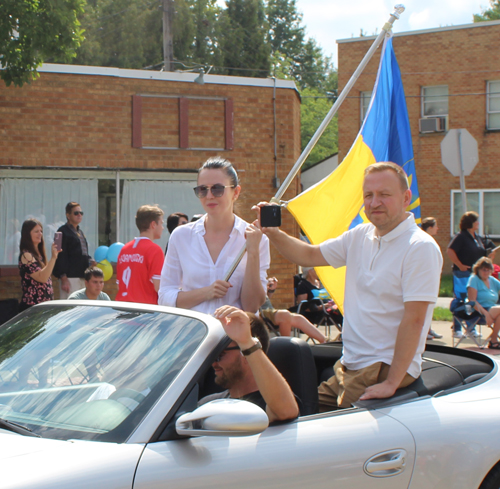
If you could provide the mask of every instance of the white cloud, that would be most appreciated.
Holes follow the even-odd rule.
[[[416,30],[420,29],[425,28],[425,26],[429,25],[430,13],[430,9],[424,9],[423,11],[411,13],[408,22],[411,30]]]

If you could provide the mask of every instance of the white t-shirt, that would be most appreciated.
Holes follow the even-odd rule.
[[[404,302],[415,301],[436,302],[438,293],[443,260],[440,249],[434,239],[415,224],[413,214],[409,214],[406,220],[385,236],[379,237],[375,235],[375,226],[371,223],[358,226],[337,238],[326,241],[320,245],[320,249],[327,262],[335,268],[346,265],[343,335],[343,356],[341,361],[347,368],[355,370],[369,366],[380,361],[390,365],[393,358],[397,332],[404,313]],[[433,306],[428,308],[417,351],[408,370],[409,374],[416,378],[421,373],[421,355],[425,348],[426,337],[432,318]]]
[[[180,291],[189,291],[208,286],[217,280],[224,280],[226,274],[246,242],[245,233],[248,224],[236,215],[234,226],[229,238],[218,257],[216,263],[213,262],[204,239],[206,215],[195,222],[179,226],[173,231],[169,241],[167,253],[161,275],[160,288],[158,294],[158,305],[176,306],[177,296]],[[212,315],[216,309],[224,305],[229,305],[242,308],[240,299],[247,259],[246,253],[229,281],[232,286],[223,298],[203,302],[190,309]],[[264,292],[267,287],[267,270],[270,265],[269,239],[263,234],[260,245],[260,277]]]

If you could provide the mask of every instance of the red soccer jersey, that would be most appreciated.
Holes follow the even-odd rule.
[[[160,279],[164,260],[163,250],[148,238],[141,237],[135,239],[124,245],[119,255],[117,263],[117,274],[119,289],[115,300],[120,301],[154,304],[158,304],[158,295],[151,280],[156,279]]]

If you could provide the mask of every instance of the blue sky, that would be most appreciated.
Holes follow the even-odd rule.
[[[345,0],[297,0],[297,9],[303,13],[303,23],[306,27],[308,36],[315,38],[322,48],[325,54],[332,57],[333,62],[337,67],[337,47],[336,40],[354,37],[359,37],[361,28],[366,35],[378,33],[394,10],[395,0],[360,0],[351,3]],[[406,0],[403,4],[406,8],[400,19],[395,22],[393,32],[401,32],[472,23],[472,17],[474,13],[481,13],[482,9],[490,7],[489,0]]]

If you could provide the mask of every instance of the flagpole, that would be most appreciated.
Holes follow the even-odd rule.
[[[394,8],[394,12],[390,15],[389,19],[384,25],[380,33],[377,37],[359,65],[351,77],[334,104],[292,168],[275,195],[269,202],[278,204],[281,198],[284,194],[321,136],[345,99],[386,35],[392,28],[395,21],[399,19],[405,8],[402,4],[397,4]],[[228,281],[243,257],[246,251],[246,244],[245,244],[229,269],[225,277],[225,281]]]
[[[383,26],[382,30],[375,40],[370,48],[344,88],[334,104],[300,156],[277,192],[274,198],[271,199],[271,202],[278,203],[299,171],[305,161],[330,122],[347,96],[368,63],[388,32],[392,29],[393,23],[398,19],[405,9],[403,5],[399,4],[394,7],[395,11],[391,14],[387,23]]]

